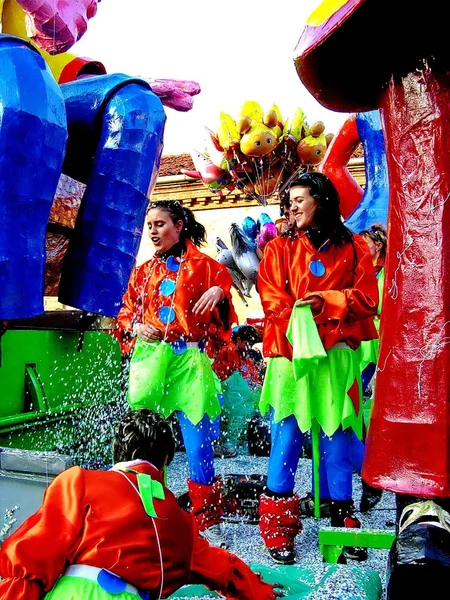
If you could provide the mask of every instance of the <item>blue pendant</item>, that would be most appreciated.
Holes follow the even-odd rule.
[[[309,268],[312,274],[318,277],[320,277],[324,275],[326,271],[324,264],[319,260],[314,260],[310,262]]]
[[[159,291],[160,295],[165,296],[170,296],[174,292],[176,287],[176,283],[173,281],[169,279],[165,279],[160,283],[159,287]]]
[[[171,346],[173,351],[175,355],[180,355],[184,353],[187,349],[187,344],[181,337],[173,342],[171,342]]]
[[[180,266],[180,259],[178,259],[173,256],[169,256],[166,261],[166,266],[168,270],[172,272],[176,272],[179,270]]]
[[[97,577],[97,583],[102,589],[110,594],[115,595],[122,593],[127,587],[127,582],[120,577],[104,569],[101,569]]]
[[[158,310],[158,317],[161,322],[165,324],[167,324],[171,323],[175,319],[176,315],[174,310],[169,306],[164,306]]]

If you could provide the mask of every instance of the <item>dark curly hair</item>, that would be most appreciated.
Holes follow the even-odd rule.
[[[232,341],[235,342],[237,341],[237,338],[239,338],[243,341],[248,341],[252,345],[260,341],[261,341],[256,330],[253,326],[247,325],[241,325],[232,335]]]
[[[180,233],[180,240],[188,239],[198,247],[199,247],[206,243],[206,229],[201,223],[197,221],[192,211],[186,207],[182,206],[181,202],[170,200],[162,200],[158,201],[152,202],[148,205],[147,213],[152,209],[159,209],[168,212],[173,222],[183,221],[184,225]]]
[[[172,461],[175,451],[175,442],[171,426],[162,416],[148,409],[140,409],[126,413],[122,419],[117,425],[114,432],[113,449],[113,457],[114,463],[139,459],[148,461],[159,469],[163,467],[167,456],[167,466]]]

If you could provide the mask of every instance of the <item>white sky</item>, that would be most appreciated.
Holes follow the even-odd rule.
[[[203,151],[204,125],[215,131],[221,110],[236,118],[244,101],[257,100],[265,111],[275,102],[286,120],[299,105],[305,112],[309,123],[319,120],[325,121],[326,131],[336,133],[346,117],[345,113],[330,112],[321,106],[302,85],[296,73],[293,61],[294,50],[308,16],[318,4],[320,0],[176,0],[101,0],[96,17],[90,21],[87,33],[71,50],[78,55],[100,60],[108,71],[159,78],[187,79],[199,82],[203,91],[195,97],[193,110],[182,114],[167,108],[164,154],[176,154],[193,150]]]

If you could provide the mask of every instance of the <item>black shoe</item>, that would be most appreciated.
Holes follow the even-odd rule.
[[[314,498],[310,491],[308,492],[305,497],[300,498],[300,512],[302,516],[309,517],[315,517],[314,506]],[[330,506],[331,500],[325,499],[320,501],[320,518],[330,518]]]
[[[341,501],[335,500],[331,500],[330,503],[331,527],[360,528],[361,526],[361,522],[355,514],[355,510],[353,500]]]
[[[276,563],[284,565],[290,565],[295,563],[295,555],[293,550],[272,548],[268,548],[268,551],[271,557]]]
[[[368,552],[366,548],[358,547],[348,547],[344,547],[341,555],[347,560],[352,560],[360,562],[367,560],[368,556]]]
[[[362,481],[362,494],[360,504],[360,512],[366,512],[375,507],[381,499],[383,490],[373,487],[366,483],[367,482]]]

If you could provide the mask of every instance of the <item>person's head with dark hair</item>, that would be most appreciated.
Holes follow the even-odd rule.
[[[371,228],[360,231],[359,235],[364,238],[368,245],[370,253],[373,259],[374,264],[384,264],[386,256],[387,246],[387,233],[385,228],[382,224],[378,223],[370,226]]]
[[[249,325],[241,325],[232,335],[232,341],[237,345],[238,349],[242,352],[246,352],[256,343],[260,340],[258,334],[256,330],[253,326]]]
[[[150,238],[154,245],[157,252],[163,253],[168,251],[174,245],[187,239],[199,247],[206,242],[206,230],[204,226],[197,221],[192,211],[177,201],[162,200],[150,203],[147,212],[147,222],[149,229]]]
[[[175,441],[170,424],[161,416],[148,409],[141,409],[127,412],[115,428],[113,443],[113,463],[125,462],[139,459],[148,461],[160,470],[172,461],[175,451]]]
[[[297,228],[311,234],[313,243],[317,240],[322,243],[329,238],[331,244],[338,246],[344,243],[353,241],[353,236],[350,230],[343,224],[339,206],[340,202],[338,192],[331,180],[324,174],[317,172],[307,172],[299,175],[292,179],[289,185],[291,212],[295,220]]]

